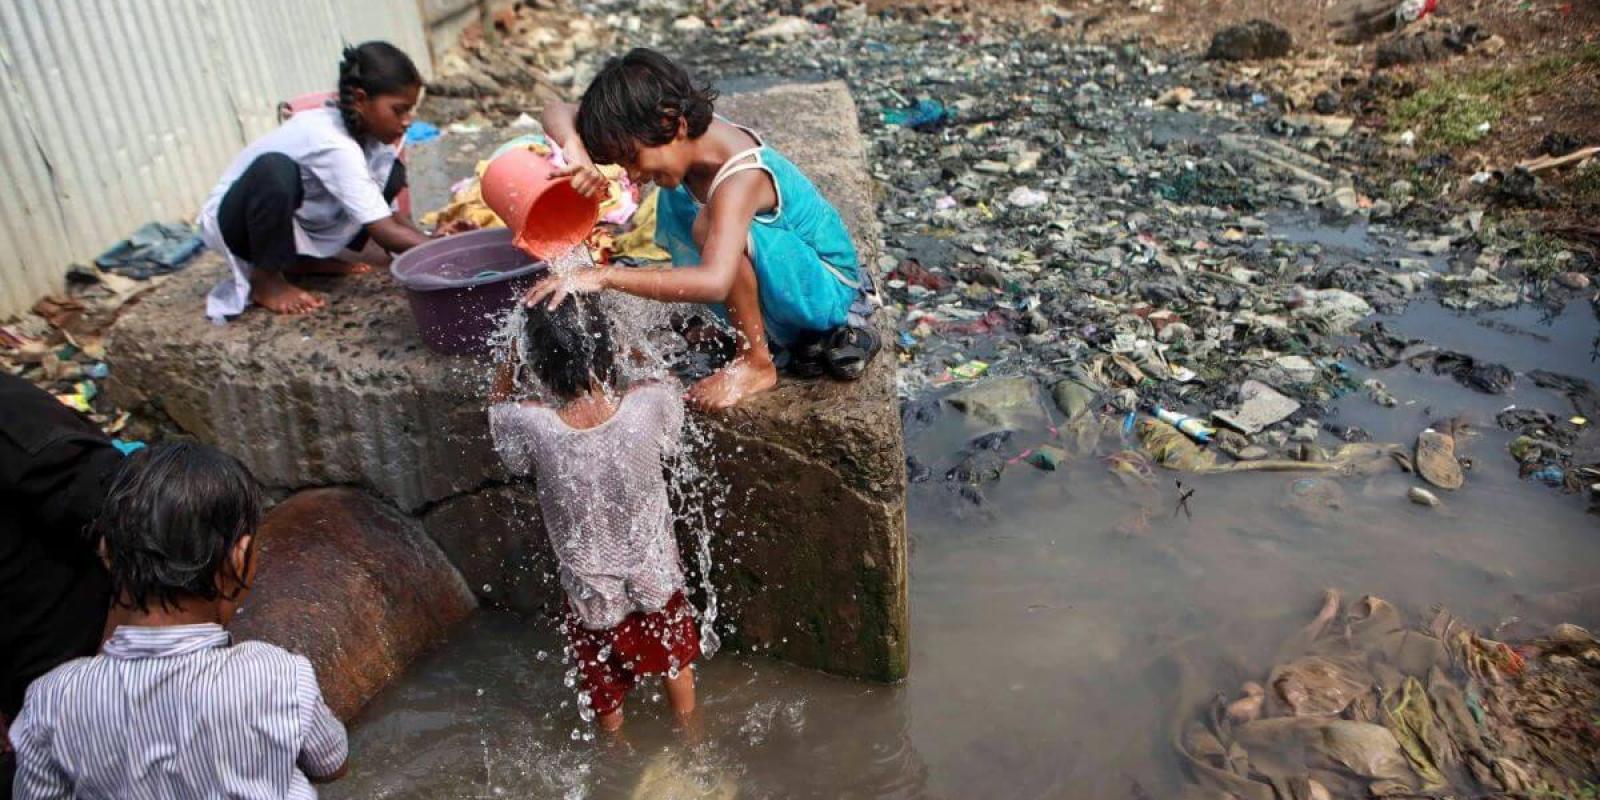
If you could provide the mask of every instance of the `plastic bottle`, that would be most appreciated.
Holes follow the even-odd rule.
[[[1157,406],[1154,410],[1154,415],[1160,420],[1174,426],[1190,438],[1199,443],[1208,443],[1215,433],[1214,429],[1201,420],[1181,413],[1171,411]]]

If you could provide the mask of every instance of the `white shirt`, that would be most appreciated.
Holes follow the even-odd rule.
[[[560,578],[572,607],[586,629],[601,630],[619,625],[632,611],[659,612],[685,584],[672,522],[663,460],[677,451],[683,424],[682,400],[678,390],[658,383],[629,390],[610,419],[590,429],[571,429],[552,408],[507,401],[488,409],[493,443],[508,471],[516,475],[535,474],[541,516],[560,565]]]
[[[394,209],[381,192],[399,155],[398,146],[373,143],[360,144],[347,131],[337,108],[329,106],[297,113],[279,127],[252,142],[231,163],[204,203],[197,222],[204,242],[229,262],[231,274],[208,297],[207,316],[217,320],[240,313],[248,305],[250,264],[228,251],[217,223],[217,213],[226,192],[257,157],[267,153],[280,153],[294,160],[300,167],[304,198],[293,219],[297,253],[315,257],[332,257],[341,252],[363,227],[393,215]]]
[[[309,660],[269,644],[251,641],[229,647],[229,634],[218,624],[157,627],[120,626],[97,656],[69,661],[32,683],[10,734],[18,756],[14,790],[18,800],[64,800],[68,798],[131,798],[155,800],[217,798],[308,800],[317,796],[306,775],[333,775],[347,758],[346,731],[325,705]]]
[[[210,193],[200,216],[214,218],[226,192],[257,157],[267,153],[282,153],[300,165],[305,197],[295,216],[297,251],[307,255],[323,257],[336,256],[364,226],[388,217],[393,213],[381,190],[398,156],[398,149],[391,145],[368,144],[365,148],[348,134],[337,109],[331,106],[299,112],[282,125],[251,143],[237,156]]]

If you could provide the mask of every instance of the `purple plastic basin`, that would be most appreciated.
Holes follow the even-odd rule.
[[[500,228],[468,232],[434,240],[409,250],[394,260],[390,271],[405,290],[421,337],[429,349],[445,355],[476,355],[488,352],[488,338],[508,309],[548,268],[514,246],[510,229]]]

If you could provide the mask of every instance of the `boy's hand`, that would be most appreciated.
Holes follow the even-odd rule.
[[[571,178],[573,188],[586,198],[593,199],[603,199],[609,191],[609,181],[594,165],[585,163],[573,163],[553,174],[553,178]]]
[[[533,307],[543,301],[547,301],[547,307],[553,311],[570,295],[598,292],[605,288],[605,268],[590,268],[576,270],[564,276],[554,275],[547,277],[534,286],[525,294],[523,300],[526,307]]]

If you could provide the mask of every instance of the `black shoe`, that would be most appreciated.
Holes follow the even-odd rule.
[[[861,326],[846,325],[837,329],[829,336],[824,354],[827,371],[835,378],[844,381],[855,381],[863,375],[871,361],[881,349],[881,337],[870,322]]]

